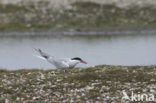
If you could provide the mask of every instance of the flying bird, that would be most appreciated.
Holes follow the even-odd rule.
[[[87,64],[87,62],[78,57],[70,58],[62,58],[58,59],[60,58],[56,58],[52,56],[51,56],[44,52],[40,49],[37,49],[35,48],[36,51],[39,52],[40,56],[37,56],[40,58],[46,60],[50,63],[54,65],[57,69],[70,69],[74,68],[77,64],[82,63]]]

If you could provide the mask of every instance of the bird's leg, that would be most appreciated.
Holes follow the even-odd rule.
[[[66,69],[63,70],[65,74],[67,71],[67,69]]]
[[[62,70],[65,72],[63,73],[66,73],[66,69]]]

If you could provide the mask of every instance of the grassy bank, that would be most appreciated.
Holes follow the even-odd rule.
[[[0,4],[0,31],[13,30],[54,30],[58,31],[65,30],[75,30],[79,31],[88,30],[88,31],[101,30],[111,28],[148,28],[152,27],[152,28],[156,27],[156,14],[155,12],[156,10],[154,6],[148,5],[143,7],[139,7],[134,5],[130,7],[124,8],[117,7],[116,5],[111,5],[94,3],[90,2],[76,2],[67,7],[63,7],[58,9],[56,9],[50,6],[47,6],[48,2],[39,2],[38,4],[22,5],[23,4],[19,5],[8,4],[4,5]]]
[[[99,103],[103,102],[110,103],[121,103],[121,99],[123,95],[122,92],[124,89],[129,95],[132,91],[138,93],[152,93],[156,96],[156,66],[115,66],[104,65],[82,69],[80,68],[69,70],[65,73],[63,71],[53,70],[39,70],[35,69],[31,70],[18,70],[14,71],[0,70],[0,97],[1,95],[0,102],[2,103],[6,101],[16,102],[19,103],[23,102],[30,103],[38,103],[63,102],[70,103],[68,102],[80,103],[84,102],[95,103]],[[123,102],[126,103],[126,101]]]

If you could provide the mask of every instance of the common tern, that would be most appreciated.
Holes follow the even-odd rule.
[[[58,59],[54,57],[49,55],[41,50],[42,49],[37,49],[35,48],[36,51],[40,53],[39,54],[42,56],[38,56],[41,58],[46,60],[50,63],[54,65],[57,69],[71,69],[75,67],[78,63],[82,63],[87,64],[87,62],[78,57],[70,58],[62,58]]]

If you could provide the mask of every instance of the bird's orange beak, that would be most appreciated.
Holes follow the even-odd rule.
[[[83,61],[79,61],[82,62],[80,63],[87,64],[87,62],[82,60]]]

